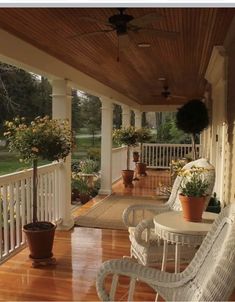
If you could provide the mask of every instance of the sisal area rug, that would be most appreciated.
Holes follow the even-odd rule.
[[[86,212],[75,219],[75,226],[79,226],[99,228],[116,229],[126,229],[126,228],[122,220],[122,214],[125,208],[131,205],[140,204],[160,204],[165,200],[161,195],[159,198],[155,197],[145,197],[127,196],[111,195],[102,200],[95,205]]]

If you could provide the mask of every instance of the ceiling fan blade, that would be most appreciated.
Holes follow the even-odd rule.
[[[102,30],[91,32],[79,34],[75,34],[75,35],[69,37],[70,39],[77,38],[90,37],[98,35],[103,33],[107,33],[115,31],[114,29],[109,29],[111,30]]]
[[[127,48],[128,47],[130,42],[130,38],[128,34],[126,33],[127,34],[118,35],[118,41],[120,50],[121,49]]]
[[[149,13],[151,14],[147,14],[143,16],[135,18],[128,23],[131,25],[141,27],[147,24],[153,23],[152,22],[157,20],[161,20],[163,17],[157,13]]]
[[[145,33],[149,33],[154,34],[161,38],[177,38],[179,34],[179,32],[173,32],[167,31],[163,31],[151,28],[142,28],[138,30],[138,32]]]
[[[87,16],[78,16],[77,19],[79,20],[86,21],[92,23],[98,23],[111,27],[113,27],[113,25],[108,22],[102,20]]]

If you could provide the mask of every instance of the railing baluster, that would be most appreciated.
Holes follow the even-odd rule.
[[[14,198],[13,183],[10,183],[9,188],[9,197],[8,204],[10,215],[9,220],[11,220],[7,223],[9,223],[10,231],[10,249],[13,250],[14,250],[15,244],[15,225],[14,208]]]
[[[16,230],[16,247],[19,247],[21,242],[21,233],[20,216],[20,198],[19,181],[17,181],[15,185],[15,212]]]
[[[31,180],[32,179],[28,178],[26,180],[26,219],[27,223],[30,223],[31,221]]]
[[[26,219],[25,214],[26,214],[25,197],[25,192],[26,180],[24,177],[22,180],[21,178],[20,184],[20,188],[21,204],[20,202],[21,208],[21,227],[26,224]],[[23,231],[22,233],[22,243],[26,242],[25,241],[25,237]]]
[[[2,200],[3,208],[3,224],[4,228],[3,235],[4,254],[8,254],[9,250],[9,234],[8,217],[8,189],[7,185],[4,185],[3,188],[3,202]]]
[[[49,196],[48,201],[48,209],[49,217],[49,221],[52,221],[52,212],[54,209],[53,210],[52,197],[52,180],[51,173],[49,173],[47,174],[48,178],[48,198]]]

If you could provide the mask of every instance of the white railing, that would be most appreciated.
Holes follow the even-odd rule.
[[[174,160],[189,156],[191,154],[192,150],[192,145],[190,144],[143,144],[143,159],[144,163],[146,163],[148,168],[164,168],[162,169],[168,168],[172,160]],[[196,148],[198,156],[202,155],[201,154],[201,146],[196,144]]]
[[[121,147],[117,148],[113,148],[112,151],[112,183],[113,183],[118,180],[121,176],[121,171],[125,169],[126,169],[127,155],[127,147]]]
[[[32,221],[32,169],[28,169],[28,170],[0,176],[0,199],[1,203],[0,210],[0,262],[3,261],[22,247],[25,243],[25,239],[22,230],[22,226]],[[60,163],[55,163],[43,166],[38,168],[38,190],[37,195],[38,205],[37,212],[39,220],[46,220],[57,222],[61,216],[60,209],[61,207],[58,202],[59,198],[57,192],[59,192],[59,171]]]

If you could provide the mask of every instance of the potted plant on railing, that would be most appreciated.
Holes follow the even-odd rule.
[[[38,117],[28,124],[24,118],[16,118],[12,121],[5,121],[6,132],[4,133],[9,143],[9,151],[11,152],[15,151],[19,154],[21,162],[31,162],[33,166],[33,198],[32,202],[33,212],[32,222],[25,225],[23,227],[30,250],[30,256],[36,263],[42,260],[49,261],[53,256],[52,251],[54,235],[56,226],[54,223],[46,221],[38,221],[37,212],[37,174],[38,158],[45,159],[52,161],[65,159],[71,150],[71,132],[69,129],[67,121],[57,120],[53,120],[46,116],[44,117]]]
[[[137,169],[137,174],[144,176],[146,176],[146,165],[147,164],[143,163],[144,158],[143,157],[143,143],[144,143],[148,142],[151,138],[151,132],[149,128],[141,128],[136,130],[137,136],[137,143],[140,143],[140,163],[139,161],[136,165]]]
[[[127,146],[127,155],[126,170],[122,170],[122,174],[124,186],[127,187],[133,187],[132,181],[133,179],[134,174],[134,170],[130,170],[130,148],[136,146],[137,142],[137,134],[134,127],[126,127],[128,128],[115,129],[113,132],[113,137],[114,141],[120,144]]]
[[[208,198],[207,194],[207,190],[209,185],[208,181],[204,177],[204,173],[208,171],[208,170],[202,167],[197,167],[193,166],[188,170],[181,169],[178,174],[182,177],[180,188],[180,193],[179,197],[182,206],[183,214],[184,219],[188,221],[199,222],[202,220],[202,214],[205,209],[206,205],[206,201]]]

